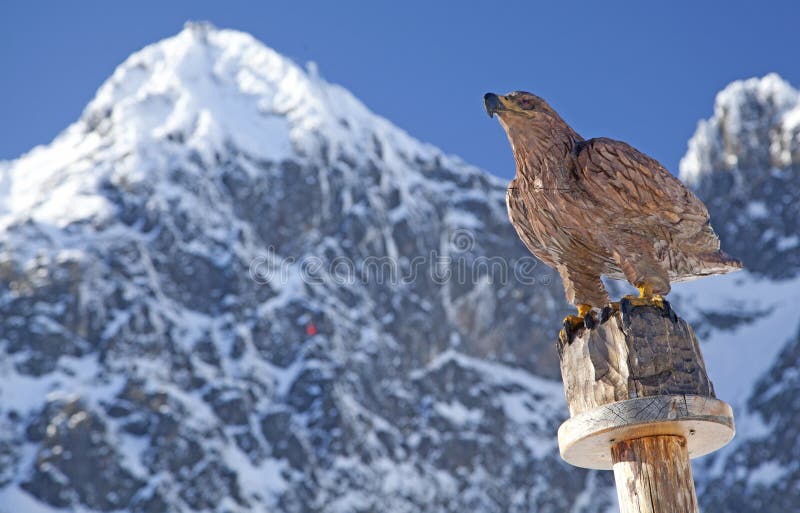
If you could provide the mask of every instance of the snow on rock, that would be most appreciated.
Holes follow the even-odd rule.
[[[713,117],[700,122],[680,166],[680,177],[693,187],[709,208],[712,223],[723,241],[723,249],[743,260],[746,268],[755,273],[777,279],[790,278],[800,271],[800,245],[791,243],[800,230],[800,136],[800,92],[774,73],[763,77],[734,82],[717,95]]]
[[[181,33],[135,53],[105,82],[79,119],[49,144],[0,166],[0,503],[0,512],[113,511],[347,512],[354,511],[601,512],[614,508],[610,473],[587,473],[564,464],[557,455],[556,430],[567,414],[554,343],[561,316],[567,312],[559,280],[545,266],[536,266],[536,286],[514,280],[513,265],[528,254],[506,219],[503,182],[415,139],[371,112],[348,92],[321,79],[243,33],[190,23]],[[784,483],[797,481],[798,372],[798,318],[792,306],[799,277],[797,93],[775,76],[735,84],[719,95],[714,117],[700,126],[681,170],[711,209],[714,224],[731,253],[744,258],[749,271],[676,286],[673,303],[697,328],[719,396],[735,404],[738,429],[736,448],[708,458],[697,478],[709,509],[784,511],[797,494]],[[506,273],[479,263],[499,257],[507,264]],[[782,494],[781,508],[768,509],[769,494]],[[442,279],[442,259],[452,265],[449,279]]]
[[[698,335],[704,343],[702,350],[717,395],[733,405],[737,411],[743,412],[753,385],[773,364],[784,345],[790,341],[800,326],[800,318],[793,302],[800,287],[800,277],[778,282],[759,277],[745,271],[736,274],[718,276],[692,282],[676,284],[670,300],[695,328]]]
[[[733,82],[717,95],[712,118],[700,121],[687,151],[680,164],[680,179],[691,185],[696,185],[702,176],[711,171],[731,171],[751,163],[752,158],[765,159],[772,166],[782,168],[797,162],[800,157],[798,146],[800,139],[800,92],[776,74],[772,73],[762,78],[754,78]]]
[[[132,54],[101,87],[80,118],[52,142],[0,167],[0,427],[0,511],[260,511],[447,511],[458,509],[563,511],[572,505],[588,474],[561,464],[553,443],[555,430],[566,412],[558,382],[553,339],[565,307],[560,287],[521,284],[489,268],[441,281],[436,274],[442,255],[458,266],[501,254],[508,264],[528,255],[506,220],[503,182],[418,141],[374,114],[348,92],[309,73],[243,33],[191,23],[179,34]],[[549,270],[541,268],[542,283],[555,283]]]
[[[800,361],[799,341],[800,321],[795,301],[800,287],[800,248],[797,243],[800,221],[800,93],[777,75],[734,82],[717,95],[713,118],[700,123],[681,165],[681,178],[690,183],[708,207],[713,225],[720,235],[723,248],[744,261],[746,271],[675,286],[671,299],[694,327],[703,344],[704,357],[718,396],[733,405],[738,430],[733,442],[719,452],[700,460],[698,494],[705,509],[724,511],[779,511],[797,509],[800,499],[796,484],[800,478],[800,467],[797,463],[799,403],[795,399],[800,391],[794,370]]]

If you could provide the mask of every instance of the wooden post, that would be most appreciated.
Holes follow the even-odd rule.
[[[560,426],[558,434],[561,455],[568,463],[585,468],[614,470],[621,512],[690,513],[698,511],[689,458],[709,453],[724,446],[735,435],[731,406],[715,398],[712,382],[708,378],[698,343],[690,326],[673,312],[666,301],[662,309],[655,306],[633,306],[629,300],[622,299],[619,312],[604,311],[594,326],[580,330],[569,340],[559,340],[559,348],[562,376],[571,417]]]
[[[686,441],[683,437],[658,435],[634,439],[617,443],[611,447],[614,473],[621,513],[642,513],[668,512],[698,513],[698,507]]]

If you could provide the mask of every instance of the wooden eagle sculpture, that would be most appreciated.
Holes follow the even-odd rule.
[[[484,97],[485,108],[491,118],[496,114],[510,141],[516,162],[516,174],[507,191],[507,204],[510,220],[523,242],[533,254],[560,274],[568,301],[578,307],[578,315],[565,317],[564,326],[566,333],[594,325],[593,309],[618,308],[618,303],[611,303],[600,276],[626,280],[639,289],[639,298],[630,298],[637,304],[652,304],[663,308],[663,296],[670,292],[670,282],[685,281],[709,275],[726,273],[741,269],[741,263],[720,250],[720,242],[710,224],[707,208],[691,191],[655,160],[623,142],[605,138],[583,139],[541,98],[528,92],[516,91],[504,96],[488,92]]]

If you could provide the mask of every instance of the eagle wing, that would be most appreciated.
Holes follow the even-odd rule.
[[[702,202],[686,187],[657,161],[623,142],[605,138],[596,138],[577,143],[573,156],[578,180],[594,208],[601,208],[612,224],[628,230],[635,228],[651,231],[656,226],[669,230],[676,238],[688,238],[704,230],[709,223],[709,214]]]

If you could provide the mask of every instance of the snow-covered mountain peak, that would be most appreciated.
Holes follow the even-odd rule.
[[[59,226],[90,217],[97,219],[107,217],[110,208],[101,194],[96,194],[103,180],[131,183],[159,182],[168,163],[181,154],[195,162],[213,163],[232,149],[254,161],[280,162],[287,159],[308,158],[330,162],[339,158],[356,164],[379,158],[389,164],[395,178],[409,180],[412,176],[410,162],[444,157],[438,149],[420,142],[371,111],[345,89],[320,79],[314,65],[307,71],[244,32],[216,28],[207,23],[188,23],[180,33],[137,51],[116,68],[111,77],[104,82],[79,119],[47,146],[40,146],[13,162],[0,163],[0,230],[23,218]]]
[[[183,31],[131,55],[99,90],[83,117],[89,128],[104,131],[120,127],[119,138],[137,141],[146,138],[176,138],[199,150],[208,150],[209,142],[218,148],[225,143],[233,143],[238,149],[254,156],[271,159],[312,152],[319,149],[321,133],[328,151],[357,154],[366,149],[365,140],[372,146],[372,135],[411,139],[383,119],[373,114],[359,101],[343,88],[328,83],[243,32],[216,28],[206,23],[188,23]]]
[[[283,115],[293,110],[296,105],[307,105],[312,112],[321,110],[312,91],[313,84],[297,66],[244,33],[215,29],[207,25],[190,24],[177,35],[153,44],[130,56],[101,87],[82,118],[88,129],[106,133],[111,132],[122,141],[135,144],[144,139],[176,138],[198,148],[226,137],[235,138],[236,145],[255,154],[285,155],[291,151],[289,123]]]
[[[774,73],[763,77],[734,82],[717,95],[713,117],[700,122],[680,166],[682,179],[691,185],[708,207],[712,221],[721,238],[723,247],[730,253],[742,259],[747,269],[774,278],[789,278],[800,273],[800,132],[800,92]]]
[[[592,513],[610,510],[614,502],[609,474],[587,474],[560,461],[555,443],[557,426],[566,416],[554,342],[564,307],[561,283],[550,269],[531,260],[507,219],[503,182],[415,140],[365,108],[347,92],[304,70],[242,33],[192,23],[178,35],[143,49],[120,66],[78,120],[54,141],[0,167],[0,479],[0,512],[288,512],[522,511]],[[786,408],[799,393],[796,293],[800,276],[798,164],[774,169],[768,159],[744,166],[749,145],[738,156],[736,172],[720,164],[726,125],[720,121],[704,149],[710,163],[697,187],[731,253],[744,259],[750,271],[682,284],[669,298],[697,331],[718,393],[736,408],[738,440],[698,473],[699,495],[710,511],[793,511],[800,500],[789,484],[799,482],[797,408]],[[750,108],[761,112],[757,94]]]
[[[689,142],[689,150],[680,162],[680,176],[683,181],[695,186],[701,177],[713,170],[726,171],[764,163],[753,161],[766,153],[772,166],[780,168],[800,162],[800,92],[774,72],[761,78],[734,81],[716,95],[713,117],[707,120],[701,120],[693,137]],[[709,151],[712,146],[715,151]]]
[[[563,511],[571,507],[586,475],[558,465],[553,433],[564,412],[559,384],[542,379],[556,377],[554,337],[563,309],[561,291],[550,270],[533,261],[508,222],[504,203],[505,183],[417,141],[367,109],[342,88],[328,84],[242,33],[194,24],[176,36],[138,51],[116,70],[78,120],[52,143],[0,167],[0,491],[0,511],[228,511],[240,513],[374,510]],[[486,476],[520,476],[512,494],[505,486],[485,486]]]

